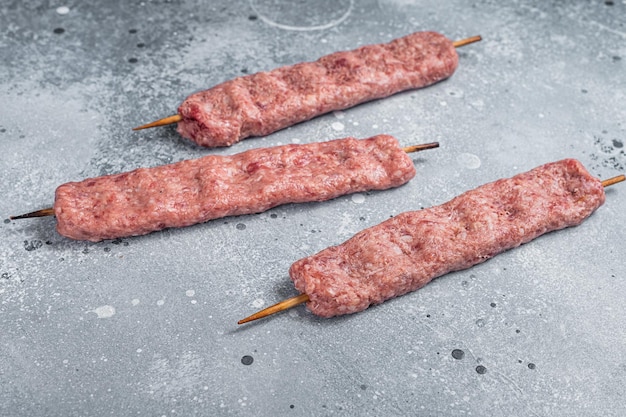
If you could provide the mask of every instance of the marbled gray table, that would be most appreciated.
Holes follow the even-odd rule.
[[[0,416],[225,416],[626,416],[623,393],[626,382],[626,267],[625,262],[626,186],[620,184],[607,191],[607,203],[580,227],[553,233],[471,269],[441,277],[422,290],[348,317],[318,319],[301,306],[267,320],[240,327],[235,322],[248,314],[295,293],[286,273],[290,264],[402,211],[439,204],[472,187],[568,156],[580,159],[594,174],[604,179],[626,171],[626,1],[530,1],[338,0],[132,1],[81,2],[4,0],[0,5],[0,212],[4,221],[0,223]],[[413,156],[419,175],[400,189],[342,197],[326,203],[282,206],[261,214],[219,220],[196,226],[94,244],[68,240],[56,234],[54,217],[10,222],[7,217],[51,205],[55,186],[67,181],[214,154],[230,154],[253,148],[294,142],[303,143],[348,136],[366,137],[379,133],[394,134],[405,145],[440,140],[441,148]],[[481,33],[483,42],[460,49],[460,66],[452,78],[427,89],[412,91],[312,120],[263,138],[250,139],[226,149],[207,150],[180,138],[172,127],[132,133],[129,128],[173,113],[187,94],[240,75],[316,58],[333,51],[386,41],[419,30],[435,30],[457,39]]]

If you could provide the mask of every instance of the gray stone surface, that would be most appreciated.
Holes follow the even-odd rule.
[[[286,273],[290,264],[402,211],[439,204],[477,185],[565,157],[579,158],[597,177],[606,178],[624,172],[626,163],[626,1],[530,1],[338,0],[132,1],[81,2],[2,0],[0,6],[0,160],[2,218],[51,205],[55,187],[64,182],[211,154],[230,154],[257,147],[390,133],[405,145],[438,140],[442,148],[414,156],[418,177],[399,189],[339,198],[326,203],[282,206],[262,214],[223,219],[183,229],[94,244],[67,240],[54,232],[55,218],[0,222],[0,416],[174,416],[178,415],[235,416],[625,416],[623,388],[626,384],[626,268],[625,264],[626,188],[622,183],[607,191],[607,203],[580,227],[553,233],[471,269],[441,277],[423,289],[352,316],[326,320],[314,317],[304,307],[240,328],[236,320],[295,293]],[[236,76],[316,58],[332,51],[387,41],[417,30],[435,30],[457,39],[481,33],[485,41],[460,49],[460,67],[452,78],[425,90],[412,91],[312,120],[263,138],[250,139],[226,149],[206,150],[181,139],[171,127],[133,133],[129,128],[173,113],[187,94]]]

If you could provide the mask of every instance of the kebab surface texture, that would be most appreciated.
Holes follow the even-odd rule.
[[[177,129],[182,136],[206,147],[229,146],[249,136],[263,136],[295,124],[329,112],[348,108],[364,102],[388,96],[406,90],[424,87],[450,77],[458,66],[458,56],[452,41],[435,32],[417,32],[384,44],[369,45],[350,51],[337,52],[325,56],[314,62],[306,62],[236,78],[190,96],[179,106],[178,113],[181,117]]]
[[[54,212],[57,219],[57,231],[62,235],[73,239],[95,241],[145,234],[166,228],[187,226],[222,217],[261,212],[282,204],[321,201],[328,200],[346,194],[371,190],[382,190],[402,185],[414,177],[416,171],[411,159],[393,136],[379,135],[368,139],[347,138],[301,145],[287,145],[251,150],[230,156],[209,156],[151,168],[141,168],[130,172],[88,179],[61,185],[56,190]]]
[[[344,243],[324,250],[315,255],[299,260],[292,265],[289,272],[297,290],[309,296],[307,307],[316,315],[327,317],[358,312],[389,299],[419,289],[436,277],[481,263],[501,252],[518,246],[548,232],[579,224],[605,202],[605,195],[601,181],[591,176],[579,161],[568,159],[547,164],[508,179],[502,179],[471,190],[441,205],[423,210],[403,213],[380,224],[362,231]]]

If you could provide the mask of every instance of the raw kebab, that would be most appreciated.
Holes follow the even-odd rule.
[[[438,142],[402,148],[393,136],[379,135],[368,139],[345,138],[324,142],[299,145],[294,144],[251,150],[230,156],[209,156],[151,168],[141,168],[130,172],[93,178],[64,184],[56,189],[54,207],[11,218],[14,219],[54,215],[57,219],[57,231],[62,235],[73,239],[95,241],[145,234],[166,228],[187,226],[222,217],[262,212],[280,204],[320,201],[328,200],[346,194],[371,190],[382,190],[402,185],[415,176],[415,167],[407,153],[437,147]]]
[[[449,272],[465,269],[482,262],[504,251],[518,246],[548,232],[579,224],[605,202],[604,187],[625,179],[623,175],[603,182],[591,176],[577,160],[567,159],[547,164],[508,179],[502,179],[466,192],[444,204],[423,210],[403,213],[375,226],[362,231],[344,243],[295,262],[289,270],[290,276],[301,295],[284,301],[240,321],[240,324],[266,316],[304,302],[313,313],[324,318],[362,311],[370,306],[421,288],[433,279]]]
[[[481,40],[478,36],[454,42],[435,32],[417,32],[384,44],[369,45],[350,51],[337,52],[325,56],[314,62],[307,62],[236,78],[190,96],[179,107],[178,114],[138,127],[133,130],[178,123],[178,133],[205,147],[229,146],[249,136],[263,136],[295,124],[329,112],[348,108],[364,102],[388,96],[406,90],[424,87],[450,77],[458,66],[458,57],[455,47]]]

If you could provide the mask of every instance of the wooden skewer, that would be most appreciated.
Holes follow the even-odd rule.
[[[479,34],[475,36],[463,39],[456,41],[453,42],[453,46],[456,48],[468,45],[482,40],[482,38]]]
[[[626,176],[624,175],[619,175],[602,181],[601,184],[602,182],[603,187],[607,187],[616,184],[620,182],[626,181]]]
[[[10,216],[9,219],[12,220],[31,218],[40,217],[53,216],[55,215],[54,210],[51,206],[50,208],[41,209],[28,213],[20,215],[14,216]],[[436,142],[433,142],[431,143],[421,144],[408,146],[403,148],[403,151],[407,153],[411,153],[429,149],[438,148],[440,143]]]
[[[169,116],[147,124],[137,127],[132,128],[133,131],[136,131],[148,128],[164,126],[177,123],[182,120],[182,116],[179,114],[174,114],[176,115]]]
[[[136,131],[148,128],[163,126],[174,124],[179,122],[183,119],[180,114],[176,114],[155,121],[144,125],[132,128],[133,131]],[[456,41],[453,42],[453,46],[457,48],[481,41],[482,37],[479,35],[467,38]]]
[[[301,294],[299,295],[279,302],[250,316],[238,321],[240,325],[245,323],[263,318],[268,316],[291,308],[311,300],[307,294]],[[618,175],[620,176],[613,177],[603,181],[602,182],[603,187],[607,187],[626,180],[626,175]]]
[[[16,216],[11,216],[8,218],[12,220],[21,219],[39,217],[54,216],[54,209],[52,208],[47,208],[43,209],[28,213]]]
[[[276,313],[284,310],[289,309],[303,303],[310,301],[308,294],[300,294],[300,295],[284,300],[258,312],[244,319],[238,321],[238,324],[242,324],[262,318]]]

